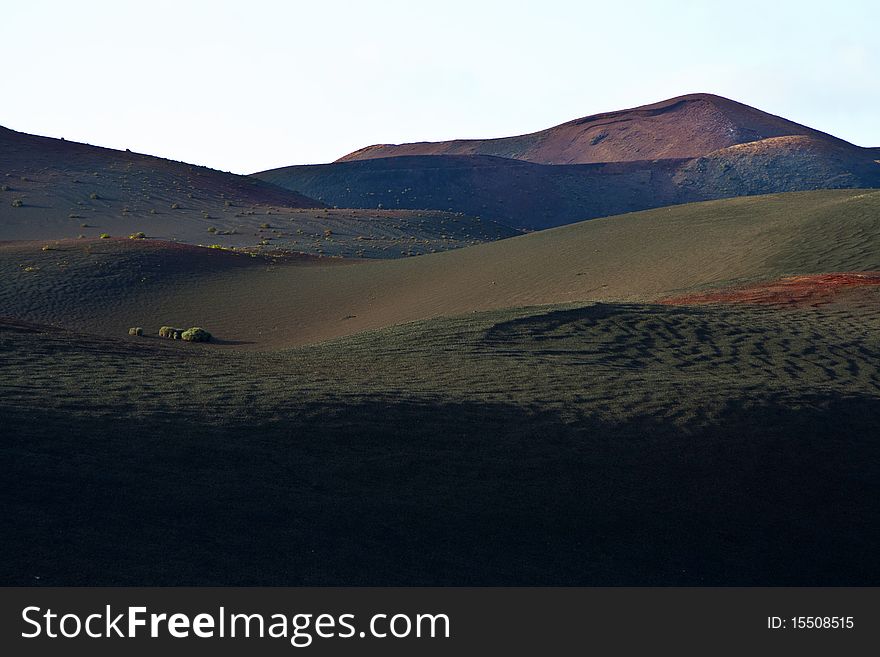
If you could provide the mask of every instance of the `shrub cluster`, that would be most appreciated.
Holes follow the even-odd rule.
[[[168,326],[164,326],[159,329],[159,336],[167,339],[182,340],[192,342],[209,342],[212,338],[211,334],[206,330],[200,327],[192,327],[188,329],[184,329]]]

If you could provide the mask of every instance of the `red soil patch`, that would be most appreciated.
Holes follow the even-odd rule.
[[[853,288],[880,285],[880,272],[866,272],[862,273],[845,272],[785,277],[777,280],[740,287],[720,289],[709,292],[688,294],[661,300],[663,305],[691,305],[724,303],[739,304],[798,305],[816,305],[827,302],[839,292]]]

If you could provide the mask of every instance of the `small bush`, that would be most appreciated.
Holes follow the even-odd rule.
[[[4,184],[5,185],[0,186],[0,191],[4,191],[4,192],[8,191],[12,191],[11,190],[9,186]]]
[[[92,200],[98,200],[101,198],[98,194],[93,192],[93,193],[90,194],[89,198]]]
[[[167,326],[162,326],[159,330],[159,337],[170,339],[180,339],[185,330],[183,329]]]
[[[112,236],[108,233],[101,233],[99,237],[102,239],[108,239]]]
[[[181,337],[184,341],[197,342],[209,342],[212,337],[208,331],[199,327],[191,327],[182,333]]]
[[[271,228],[271,225],[268,223],[261,223],[260,226],[261,229],[267,229]]]
[[[11,203],[12,207],[21,207],[24,205],[22,200],[20,199],[13,199]]]
[[[134,233],[129,236],[129,239],[142,239],[146,238],[146,234],[144,232],[140,231],[135,233]]]
[[[216,227],[212,226],[208,228],[207,231],[208,232],[213,234],[218,232]]]
[[[172,208],[170,209],[179,209],[180,207],[178,203],[172,203],[170,207]]]
[[[139,327],[133,327],[128,329],[128,334],[131,336],[143,336],[143,328]]]

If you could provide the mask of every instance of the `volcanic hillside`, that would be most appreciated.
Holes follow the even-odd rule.
[[[374,261],[240,253],[151,240],[90,239],[0,243],[0,410],[5,448],[0,451],[4,508],[0,523],[7,558],[0,560],[0,583],[8,585],[422,585],[842,586],[878,583],[880,442],[880,191],[826,190],[695,203],[606,218],[425,257]],[[206,345],[156,337],[160,325],[206,327],[216,338]]]
[[[416,212],[409,210],[334,209],[294,191],[255,179],[151,156],[25,134],[0,127],[0,240],[92,238],[105,234],[115,237],[143,233],[148,237],[225,247],[302,252],[318,255],[392,257],[440,251],[517,234],[508,227],[445,212]]]
[[[70,240],[48,243],[10,243],[0,246],[0,316],[113,336],[123,335],[129,326],[144,326],[153,334],[161,324],[207,326],[221,339],[264,349],[308,343],[415,320],[512,307],[592,301],[650,302],[715,286],[768,280],[790,275],[880,270],[880,191],[842,190],[750,197],[679,206],[591,221],[455,251],[416,258],[345,265],[340,261],[255,257],[223,251],[201,256],[209,249],[170,250],[151,240]]]
[[[680,203],[756,194],[819,189],[880,187],[880,166],[876,149],[861,148],[821,132],[717,96],[697,93],[630,110],[586,117],[538,133],[501,139],[370,146],[326,165],[288,167],[254,174],[257,178],[306,193],[325,202],[350,207],[432,209],[463,212],[529,229],[545,228],[590,218]]]

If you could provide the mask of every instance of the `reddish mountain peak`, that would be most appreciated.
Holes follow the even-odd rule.
[[[590,115],[538,132],[506,138],[481,140],[476,139],[441,142],[423,142],[397,145],[387,144],[368,146],[343,157],[339,161],[361,160],[406,155],[475,154],[492,155],[546,164],[570,164],[700,157],[719,149],[772,137],[804,135],[840,142],[836,138],[735,101],[708,93],[697,93],[685,95],[630,109]]]

